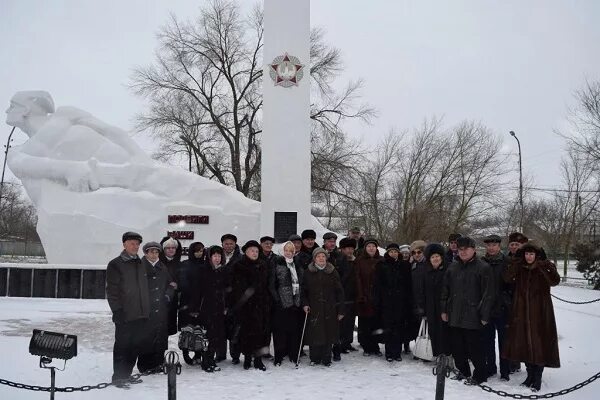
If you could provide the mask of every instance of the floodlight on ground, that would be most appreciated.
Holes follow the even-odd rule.
[[[67,360],[77,356],[77,335],[72,335],[35,329],[34,328],[32,337],[29,346],[29,352],[33,355],[40,356],[40,368],[50,369],[51,373],[51,384],[50,399],[54,400],[55,384],[55,373],[56,367],[50,365],[53,359],[64,359],[63,370]]]

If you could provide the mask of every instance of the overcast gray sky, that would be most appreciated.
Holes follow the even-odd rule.
[[[505,136],[506,151],[516,152],[516,143],[508,134],[509,129],[516,131],[522,141],[525,173],[541,186],[557,186],[558,160],[563,150],[563,142],[552,130],[562,127],[573,92],[589,80],[600,80],[600,1],[577,1],[555,0],[519,1],[455,1],[312,0],[311,5],[311,25],[325,27],[327,40],[342,50],[346,67],[340,82],[360,77],[365,80],[364,99],[378,110],[379,118],[370,126],[350,125],[351,134],[364,137],[367,142],[374,142],[391,128],[403,130],[419,125],[425,117],[443,116],[448,127],[466,118],[481,121],[495,132]],[[5,110],[11,97],[17,90],[42,89],[51,92],[57,105],[73,105],[90,112],[103,120],[128,130],[133,127],[133,115],[143,109],[143,102],[125,87],[134,66],[151,64],[156,43],[155,34],[171,12],[182,18],[195,17],[203,1],[183,0],[0,0],[0,104]],[[0,143],[5,143],[10,128],[4,124],[0,131]],[[138,142],[151,151],[152,144],[138,135]],[[25,141],[24,133],[15,133],[15,144]],[[517,158],[510,158],[516,169]],[[239,0],[246,6],[251,2]]]

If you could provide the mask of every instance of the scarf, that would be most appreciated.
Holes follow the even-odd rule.
[[[297,273],[293,259],[288,260],[287,258],[286,260],[286,264],[291,273],[293,294],[295,296],[299,293],[299,289],[300,287]]]

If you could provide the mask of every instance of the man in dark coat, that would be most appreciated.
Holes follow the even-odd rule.
[[[528,242],[528,238],[524,234],[520,232],[511,232],[508,237],[508,250],[506,255],[512,260],[516,258],[516,254],[519,248]],[[521,368],[521,363],[518,361],[510,361],[510,373],[520,372]],[[513,298],[514,288],[514,283],[507,283],[507,286],[511,294],[511,299]],[[510,314],[508,318],[510,321]]]
[[[208,351],[203,354],[202,367],[207,372],[219,371],[221,369],[216,366],[215,355],[217,351],[225,353],[226,345],[226,336],[225,317],[229,311],[228,308],[228,298],[232,290],[231,283],[231,268],[222,264],[225,259],[223,249],[219,246],[213,246],[209,248],[206,260],[201,268],[196,285],[200,293],[199,299],[200,303],[198,308],[202,324],[207,330],[209,345]]]
[[[356,274],[357,290],[357,310],[359,326],[358,327],[358,340],[363,350],[365,356],[375,355],[380,357],[382,354],[379,348],[377,331],[378,333],[380,329],[380,319],[376,309],[374,293],[374,289],[376,277],[376,266],[382,258],[379,253],[378,246],[378,242],[374,239],[366,239],[364,250],[356,259],[354,265]]]
[[[355,256],[358,256],[362,251],[364,248],[365,243],[365,239],[362,235],[362,233],[360,227],[356,226],[351,228],[348,232],[348,238],[351,239],[355,240],[356,245],[355,248]]]
[[[450,355],[449,332],[448,324],[441,319],[442,310],[441,307],[441,298],[444,280],[444,276],[447,270],[447,266],[444,259],[445,253],[445,249],[441,244],[435,243],[431,243],[425,249],[426,266],[427,266],[425,278],[425,298],[419,300],[423,305],[418,306],[425,310],[425,315],[427,319],[428,331],[431,340],[433,357],[443,354]]]
[[[402,361],[402,346],[410,328],[413,315],[413,306],[411,272],[411,266],[409,262],[401,259],[399,245],[391,242],[386,248],[386,252],[383,258],[376,267],[375,300],[376,308],[380,310],[385,340],[385,354],[387,362]]]
[[[264,259],[271,268],[274,267],[277,256],[272,250],[275,239],[270,236],[264,236],[260,238],[260,247],[261,245],[260,257]]]
[[[308,229],[303,231],[301,235],[302,241],[302,247],[299,253],[295,256],[297,262],[305,271],[312,260],[312,254],[314,250],[319,247],[315,244],[316,237],[316,233],[313,229]]]
[[[508,315],[512,301],[512,291],[508,284],[504,282],[503,275],[508,267],[510,259],[501,252],[501,238],[497,235],[489,235],[484,240],[486,248],[486,253],[481,259],[490,265],[492,272],[493,292],[492,290],[493,303],[490,321],[482,330],[484,345],[484,357],[489,378],[497,373],[495,344],[496,340],[496,331],[498,336],[498,354],[502,353],[505,343],[506,337],[505,333],[508,322]],[[501,379],[507,381],[511,378],[509,376],[510,370],[510,362],[501,356],[499,362]]]
[[[493,300],[493,286],[490,266],[475,255],[476,242],[472,239],[464,236],[458,239],[459,259],[450,265],[445,277],[441,300],[442,314],[442,319],[450,324],[451,336],[451,346],[456,365],[460,373],[456,379],[467,378],[465,382],[470,385],[479,384],[488,380],[482,347],[481,328],[489,322]],[[470,358],[475,367],[472,379],[469,363]]]
[[[333,265],[327,262],[327,252],[321,248],[316,248],[313,254],[313,259],[304,275],[301,289],[303,309],[308,315],[305,338],[305,342],[309,345],[311,365],[321,364],[325,366],[331,366],[331,346],[339,340],[339,328],[338,323],[344,316],[343,306],[344,298],[343,290],[339,276]]]
[[[237,237],[229,232],[221,236],[221,244],[224,251],[224,266],[229,268],[232,274],[232,266],[237,263],[241,259],[243,255],[237,243]],[[226,326],[227,336],[229,343],[229,351],[233,364],[236,365],[240,363],[240,355],[239,342],[234,338],[238,336],[237,327],[238,325],[235,323],[233,314],[231,314],[226,316]],[[226,359],[226,353],[221,346],[219,346],[216,355],[216,363]]]
[[[269,341],[270,336],[271,298],[268,286],[269,272],[267,264],[259,258],[260,246],[258,242],[250,240],[241,248],[245,255],[232,266],[232,297],[235,302],[233,306],[234,318],[239,327],[239,332],[238,336],[240,348],[245,357],[244,364],[244,369],[249,369],[253,360],[255,369],[266,370],[261,357],[268,352],[266,345]]]
[[[238,261],[242,258],[242,254],[238,245],[237,244],[237,237],[230,233],[228,233],[221,236],[221,245],[224,251],[225,256],[224,265],[232,265]]]
[[[175,289],[176,285],[166,267],[160,260],[160,254],[163,246],[156,242],[148,242],[143,247],[144,256],[142,258],[142,266],[145,268],[148,285],[149,307],[149,317],[146,325],[145,334],[147,338],[147,350],[139,357],[144,365],[140,366],[140,361],[138,361],[138,369],[142,372],[161,372],[164,357],[164,353],[168,347],[168,320],[169,306],[175,294]]]
[[[323,249],[327,250],[328,258],[328,262],[335,266],[335,264],[339,255],[339,252],[337,248],[337,235],[332,232],[326,232],[323,236]]]
[[[107,268],[106,297],[113,314],[112,319],[115,325],[115,341],[113,351],[113,372],[112,381],[121,386],[126,386],[130,381],[132,371],[140,354],[142,342],[141,341],[149,315],[150,306],[148,293],[148,285],[145,268],[141,265],[141,260],[137,255],[142,239],[141,235],[134,232],[127,232],[123,234],[122,240],[124,249],[119,256],[109,262]],[[137,380],[132,383],[142,382]]]
[[[182,251],[183,251],[182,246],[179,240],[167,236],[162,239],[160,243],[163,251],[161,252],[160,257],[161,262],[165,265],[171,277],[176,280],[180,274]],[[169,305],[168,316],[168,334],[172,335],[177,333],[177,319],[179,307],[179,290],[176,286],[176,292]],[[179,282],[175,281],[178,286]]]
[[[505,281],[515,284],[515,292],[513,302],[511,318],[507,334],[508,338],[501,356],[514,361],[525,361],[527,368],[527,379],[522,383],[536,391],[540,390],[542,375],[544,367],[559,368],[560,362],[558,344],[558,338],[550,288],[559,284],[560,278],[555,265],[545,258],[540,248],[529,243],[523,245],[516,253],[515,258],[504,275]]]
[[[340,322],[340,347],[339,351],[342,353],[347,353],[350,351],[358,351],[352,345],[354,338],[354,331],[356,316],[356,273],[354,269],[356,242],[354,239],[344,238],[340,242],[340,254],[334,265],[340,277],[345,296],[344,307],[345,316]],[[334,357],[336,357],[337,350],[334,345]]]
[[[426,259],[424,253],[424,251],[427,244],[424,240],[417,240],[412,242],[410,246],[411,256],[411,275],[413,299],[413,303],[415,306],[411,327],[405,339],[404,345],[405,349],[405,353],[409,353],[409,342],[416,339],[420,326],[421,320],[425,315],[425,310],[421,306],[425,303],[420,299],[424,299],[426,267]]]

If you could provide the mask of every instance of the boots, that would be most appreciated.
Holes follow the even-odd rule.
[[[535,366],[534,374],[533,375],[533,379],[530,387],[532,391],[537,392],[541,389],[542,374],[543,374],[544,367],[542,366]]]
[[[333,346],[332,345],[333,361],[341,361],[341,351],[340,346],[341,345],[337,344]]]
[[[526,369],[527,373],[527,377],[521,384],[522,386],[531,387],[534,377],[533,367],[529,365],[527,365]]]
[[[259,356],[255,356],[254,359],[254,368],[262,371],[266,371],[266,367],[263,362],[262,359],[263,358]]]
[[[252,365],[252,357],[248,355],[245,355],[244,358],[243,368],[246,370],[250,369]]]

